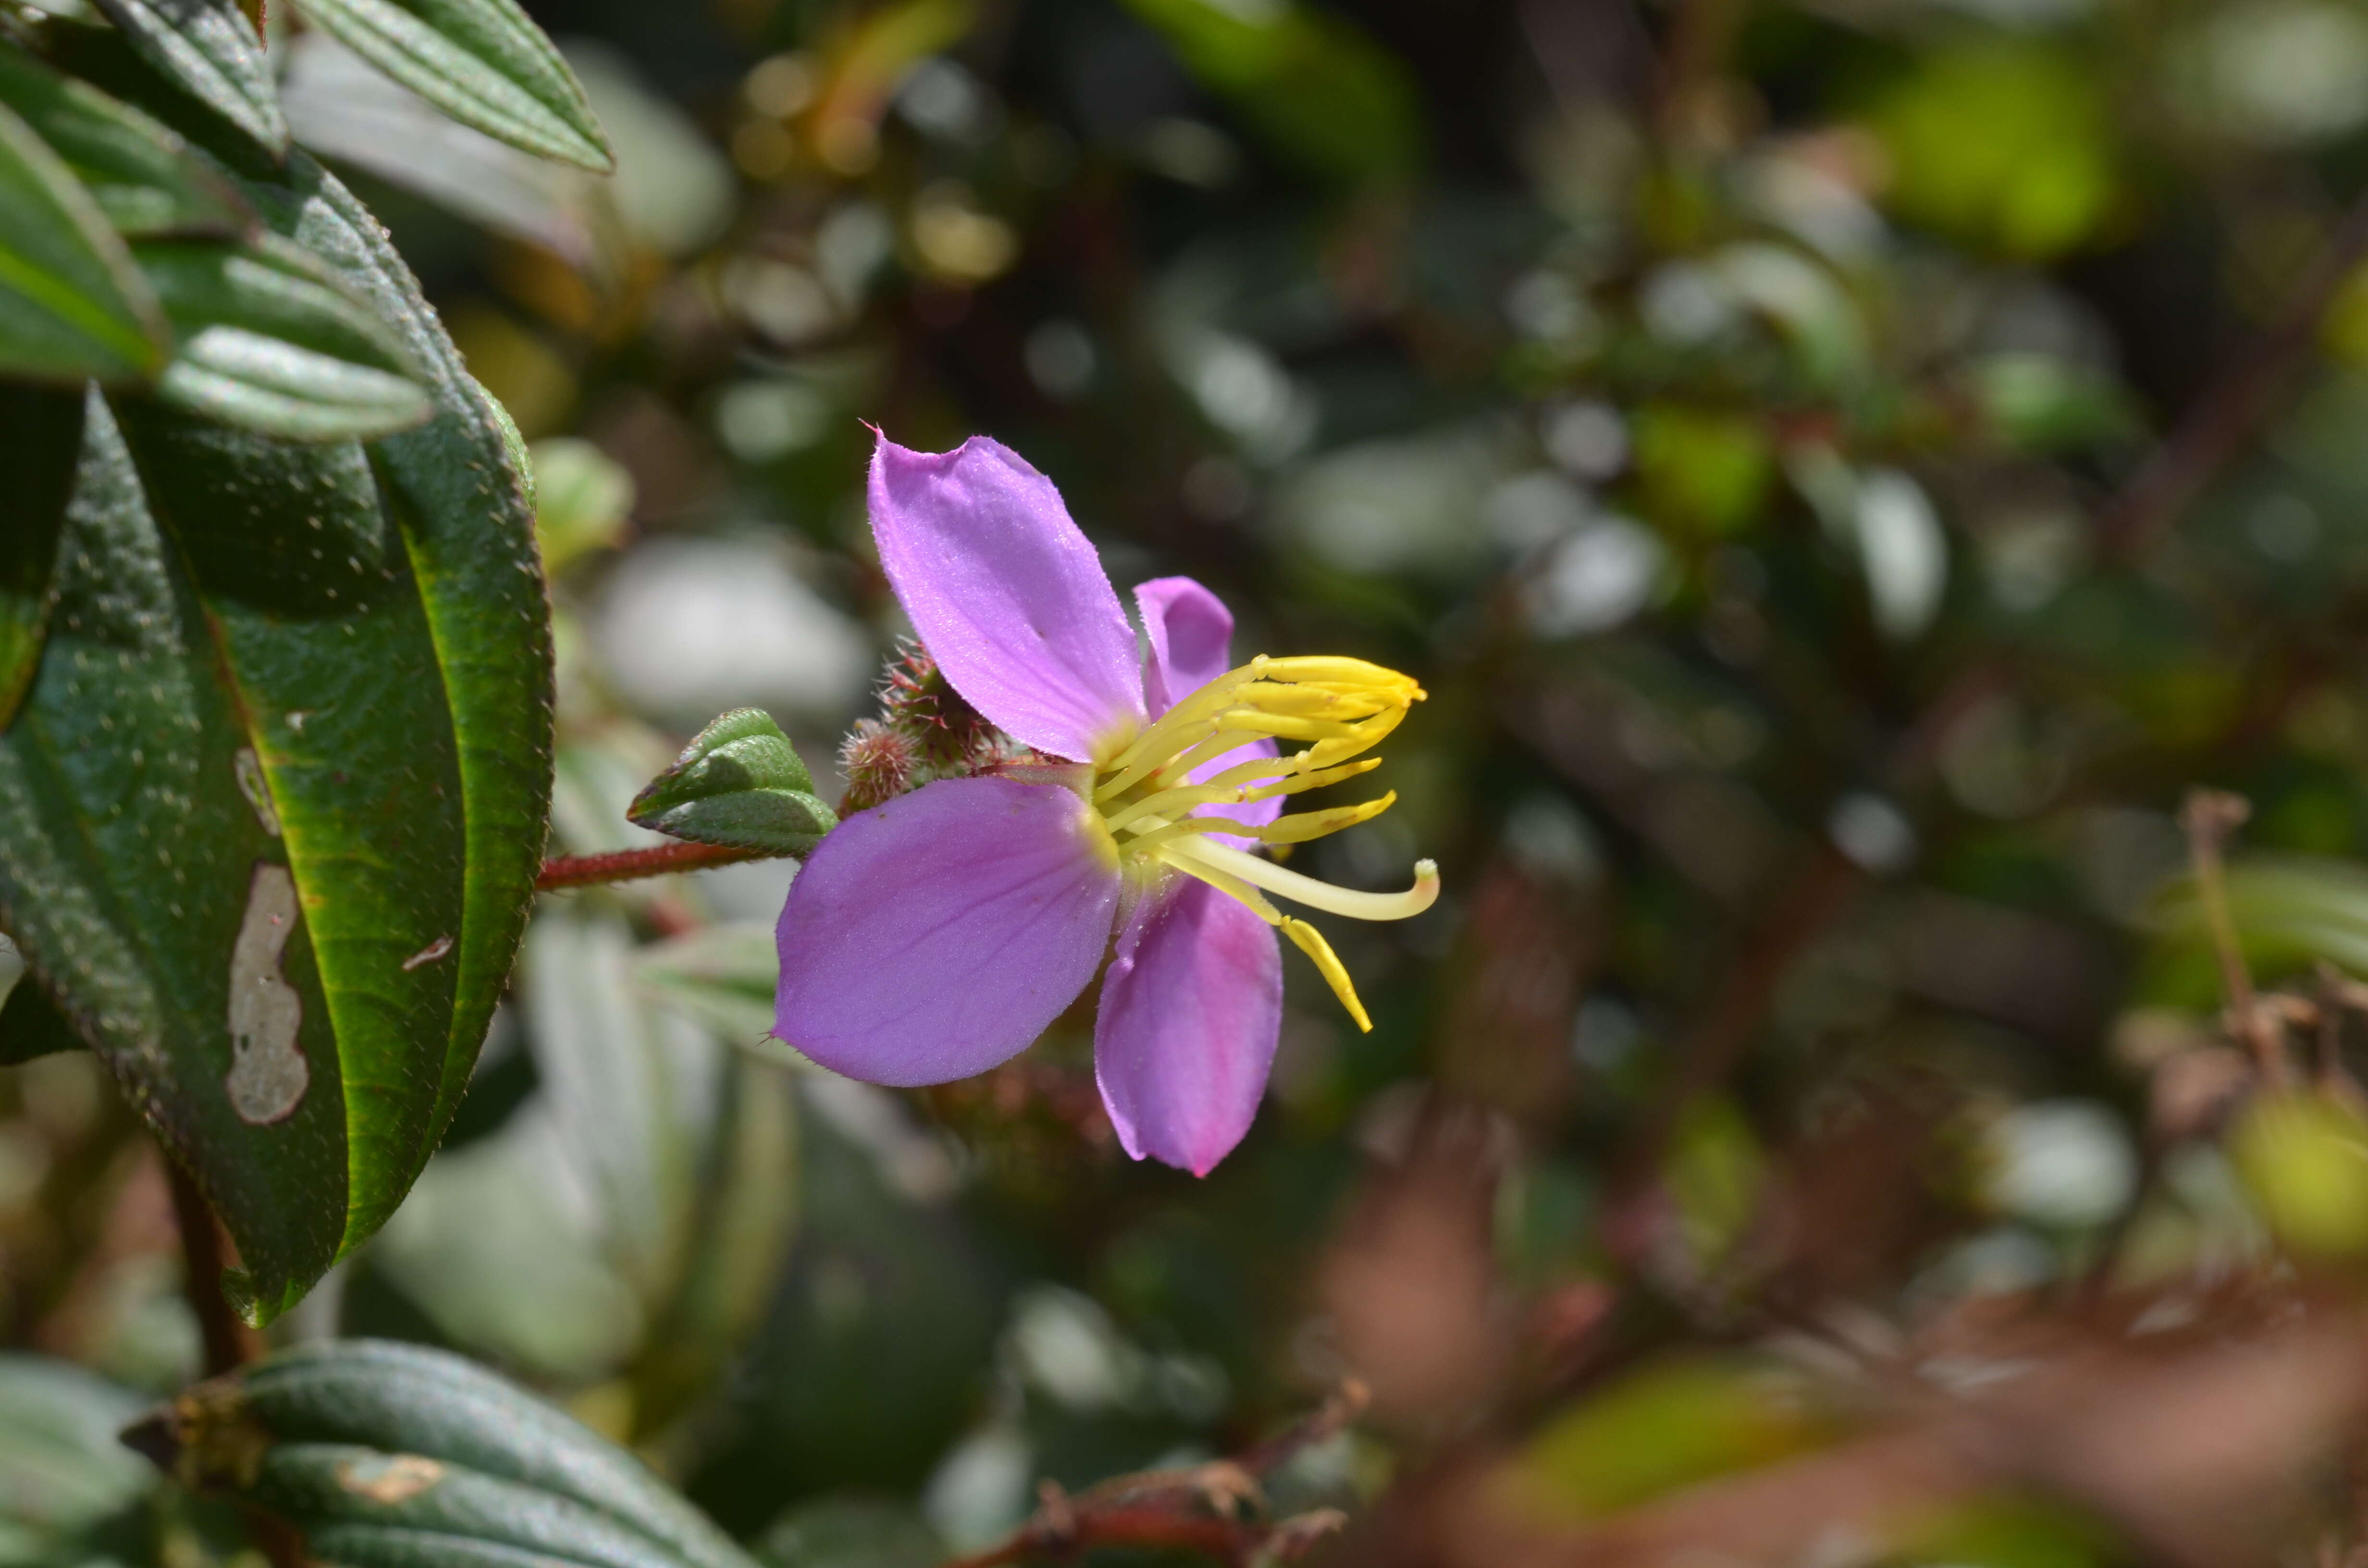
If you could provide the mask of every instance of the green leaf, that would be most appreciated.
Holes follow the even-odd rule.
[[[827,1498],[799,1504],[768,1528],[754,1550],[768,1568],[933,1568],[946,1559],[949,1551],[933,1528],[910,1506],[864,1498]]]
[[[253,226],[253,213],[225,176],[193,154],[180,137],[152,118],[88,85],[59,73],[20,51],[0,49],[0,102],[18,113],[88,189],[119,233],[140,237],[172,235],[235,238]]]
[[[287,153],[290,141],[263,42],[234,0],[94,0],[98,7],[144,59],[180,86],[278,158]]]
[[[1415,174],[1423,157],[1424,132],[1415,88],[1404,65],[1351,22],[1290,0],[1263,0],[1250,6],[1222,0],[1125,0],[1129,9],[1161,34],[1192,74],[1232,101],[1250,125],[1285,155],[1312,172],[1347,180],[1397,180]]]
[[[632,958],[633,979],[643,991],[702,1021],[736,1044],[770,1057],[768,1044],[800,1063],[806,1060],[767,1038],[774,1025],[780,961],[771,926],[759,924],[727,924],[708,926],[636,949]]]
[[[704,1517],[633,1458],[549,1405],[458,1357],[426,1348],[357,1339],[286,1351],[234,1378],[201,1386],[151,1420],[142,1450],[164,1453],[185,1483],[237,1497],[287,1518],[303,1531],[311,1557],[359,1568],[582,1563],[591,1568],[754,1568],[752,1561]]]
[[[263,434],[296,440],[369,439],[416,426],[435,412],[403,342],[322,263],[290,243],[268,235],[241,247],[199,242],[145,242],[134,250],[182,341],[156,386],[160,400],[190,413]]]
[[[514,955],[539,864],[548,803],[551,676],[547,613],[521,480],[490,410],[370,217],[308,158],[297,157],[280,184],[246,187],[268,222],[334,267],[388,322],[432,382],[436,419],[371,445],[290,446],[210,426],[148,399],[92,405],[47,654],[17,722],[0,738],[0,923],[231,1227],[249,1274],[236,1283],[259,1321],[286,1309],[330,1264],[376,1230],[409,1188],[456,1107]]]
[[[548,905],[529,931],[519,989],[539,1088],[497,1131],[438,1157],[371,1253],[372,1265],[461,1346],[557,1382],[582,1384],[630,1374],[638,1426],[655,1426],[703,1389],[760,1315],[791,1235],[796,1166],[789,1085],[779,1072],[739,1058],[692,1020],[632,994],[632,933],[620,915]]]
[[[6,728],[32,681],[55,597],[53,568],[80,444],[84,399],[80,393],[0,385],[0,472],[10,476],[5,527],[0,527],[0,730]]]
[[[546,568],[555,575],[579,558],[617,546],[624,537],[637,496],[632,474],[590,442],[580,438],[562,437],[541,441],[532,450],[532,466],[538,494],[538,535]]]
[[[613,153],[573,73],[544,34],[512,0],[302,0],[303,15],[402,85],[474,130],[532,153],[605,174],[614,167]]]
[[[0,106],[0,375],[72,383],[89,378],[117,379],[150,376],[162,368],[168,342],[163,312],[93,197],[15,111]]]
[[[140,1397],[68,1363],[28,1355],[0,1354],[0,1563],[64,1567],[103,1560],[108,1554],[95,1537],[141,1504],[158,1483],[147,1466],[117,1441],[116,1434],[142,1410]]]
[[[785,856],[803,855],[837,824],[834,812],[814,794],[812,776],[782,732],[765,712],[742,709],[720,716],[689,744],[674,766],[659,776],[635,800],[626,814],[634,824],[685,839]]]

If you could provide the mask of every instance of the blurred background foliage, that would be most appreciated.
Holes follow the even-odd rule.
[[[902,627],[870,549],[860,496],[871,423],[923,449],[989,431],[1053,474],[1121,584],[1188,572],[1235,607],[1243,650],[1350,652],[1417,673],[1433,694],[1389,748],[1398,811],[1308,851],[1326,878],[1376,886],[1436,856],[1449,892],[1422,920],[1332,932],[1378,1023],[1363,1037],[1296,971],[1274,1088],[1247,1144],[1204,1182],[1123,1159],[1100,1117],[1083,1020],[985,1080],[899,1096],[805,1070],[766,1040],[785,868],[757,865],[548,898],[453,1139],[380,1240],[279,1330],[431,1340],[506,1369],[642,1451],[778,1566],[921,1563],[994,1541],[1034,1506],[1034,1488],[1230,1452],[1359,1375],[1373,1413],[1272,1478],[1278,1507],[1360,1511],[1340,1562],[1538,1562],[1473,1513],[1552,1538],[1745,1475],[1792,1477],[1793,1510],[1824,1520],[1906,1380],[1961,1391],[2056,1356],[2066,1370],[2000,1419],[2053,1455],[1906,1501],[1873,1559],[2011,1564],[2235,1560],[2300,1518],[2359,1544],[2328,1436],[2359,1413],[2357,1357],[2282,1340],[2283,1396],[2176,1358],[2362,1281],[2368,1208],[2352,971],[2368,970],[2368,7],[2340,0],[543,0],[620,154],[612,184],[542,166],[442,120],[320,34],[280,38],[290,116],[386,217],[475,370],[533,442],[562,653],[557,850],[636,846],[624,803],[718,710],[753,703],[828,758]],[[0,1339],[76,1360],[136,1403],[190,1376],[199,1354],[155,1159],[86,1058],[0,1073]],[[0,1538],[0,1564],[122,1561],[123,1460],[71,1419],[0,1432],[43,1452],[83,1501]],[[2178,812],[2199,783],[2250,801],[2215,903]],[[2225,1021],[2215,908],[2272,1000]],[[196,1562],[219,1527],[150,1497],[145,1528]],[[1725,1551],[1789,1561],[1773,1503]],[[2259,1439],[2241,1463],[2196,1447],[2225,1420]],[[2296,1384],[2351,1388],[2340,1409],[2294,1403]]]

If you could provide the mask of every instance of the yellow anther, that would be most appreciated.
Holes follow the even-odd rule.
[[[1394,790],[1381,798],[1356,805],[1288,815],[1252,830],[1250,835],[1269,845],[1304,843],[1373,819],[1395,803],[1396,797]]]
[[[1335,887],[1276,863],[1289,847],[1372,820],[1395,802],[1395,793],[1358,804],[1296,813],[1257,827],[1198,809],[1269,800],[1327,787],[1372,770],[1380,759],[1361,756],[1393,733],[1425,693],[1412,678],[1365,661],[1329,657],[1276,658],[1261,655],[1190,693],[1095,767],[1087,794],[1100,839],[1145,889],[1172,872],[1189,875],[1231,897],[1287,935],[1313,961],[1361,1030],[1372,1025],[1342,963],[1320,933],[1304,920],[1284,917],[1268,894],[1354,918],[1392,921],[1417,915],[1436,902],[1440,880],[1431,861],[1418,862],[1413,885],[1403,892],[1375,893]],[[1302,744],[1291,756],[1252,757],[1223,767],[1206,780],[1190,783],[1191,775],[1265,738]],[[1276,852],[1273,859],[1213,841],[1219,835],[1253,841]]]
[[[1367,773],[1381,766],[1383,758],[1373,757],[1361,759],[1337,767],[1303,772],[1290,778],[1261,786],[1250,787],[1245,800],[1252,802],[1318,790]]]
[[[1172,819],[1201,804],[1241,804],[1244,792],[1240,788],[1212,785],[1181,788],[1161,791],[1105,815],[1105,825],[1112,832],[1121,831],[1141,818],[1152,816]]]
[[[1127,841],[1123,849],[1128,856],[1142,856],[1177,839],[1208,832],[1244,833],[1247,831],[1242,824],[1227,818],[1190,817],[1180,821],[1169,822],[1157,819],[1144,824],[1139,835]]]
[[[1264,679],[1292,682],[1332,682],[1386,689],[1419,690],[1416,682],[1402,673],[1361,660],[1342,656],[1311,655],[1275,657],[1261,655],[1250,666]]]
[[[1372,1020],[1357,994],[1347,971],[1324,937],[1315,927],[1297,918],[1286,917],[1280,921],[1280,929],[1314,961],[1317,969],[1362,1032],[1372,1032]]]

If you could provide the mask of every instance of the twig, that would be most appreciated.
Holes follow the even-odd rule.
[[[1142,1472],[1121,1476],[1073,1496],[1051,1481],[1040,1486],[1040,1507],[1031,1518],[1006,1540],[982,1552],[954,1560],[944,1568],[998,1568],[1042,1557],[1064,1558],[1099,1547],[1133,1546],[1196,1551],[1236,1565],[1291,1562],[1345,1523],[1345,1517],[1327,1508],[1278,1521],[1243,1517],[1246,1506],[1263,1509],[1261,1480],[1298,1453],[1344,1430],[1360,1415],[1370,1399],[1364,1384],[1350,1379],[1317,1412],[1235,1459],[1187,1470]]]
[[[538,890],[546,892],[643,879],[770,858],[765,851],[679,841],[642,849],[581,856],[559,857],[545,862],[538,879]]]
[[[2320,256],[2302,278],[2271,327],[2221,376],[2099,514],[2096,536],[2106,555],[2127,560],[2153,541],[2237,456],[2275,406],[2275,396],[2311,347],[2319,326],[2345,282],[2368,255],[2368,192],[2362,193],[2338,226]],[[1725,1077],[1757,1032],[1790,967],[1850,905],[1863,873],[1823,844],[1770,903],[1770,916],[1756,932],[1735,965],[1734,980],[1688,1043],[1666,1099],[1629,1162],[1629,1199],[1639,1197],[1633,1184],[1651,1182],[1668,1133],[1687,1101]],[[1884,771],[1894,790],[1902,787],[1938,754],[1962,717],[2008,683],[2003,662],[1988,657],[1966,667],[1909,726]],[[1633,1203],[1615,1203],[1614,1215],[1634,1213]]]
[[[2356,199],[2295,286],[2271,327],[2207,391],[2100,514],[2097,527],[2099,542],[2109,555],[2134,555],[2189,506],[2242,449],[2274,408],[2277,395],[2312,347],[2325,315],[2368,253],[2368,191]]]
[[[206,1377],[216,1378],[233,1373],[262,1358],[266,1348],[261,1334],[234,1314],[222,1289],[222,1278],[232,1256],[227,1236],[202,1192],[168,1151],[163,1156],[174,1215],[182,1245],[185,1271],[184,1291],[200,1328]],[[286,1521],[241,1502],[236,1509],[253,1544],[271,1568],[308,1568],[301,1534]]]
[[[2228,837],[2250,816],[2250,805],[2239,796],[2215,790],[2197,790],[2191,791],[2180,812],[2180,824],[2189,841],[2200,902],[2221,971],[2231,1032],[2250,1051],[2264,1082],[2273,1087],[2286,1084],[2290,1077],[2283,1019],[2276,1006],[2266,1005],[2254,987],[2226,898],[2224,849]]]
[[[229,1262],[229,1251],[222,1226],[196,1184],[168,1152],[165,1163],[173,1210],[185,1259],[185,1294],[200,1327],[207,1377],[220,1377],[258,1359],[264,1350],[260,1334],[233,1313],[222,1289],[222,1277]]]

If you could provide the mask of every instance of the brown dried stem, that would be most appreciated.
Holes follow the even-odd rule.
[[[1235,1565],[1292,1562],[1346,1522],[1336,1510],[1320,1510],[1278,1521],[1244,1516],[1265,1506],[1259,1481],[1300,1452],[1346,1429],[1361,1415],[1370,1398],[1364,1385],[1350,1379],[1318,1410],[1290,1428],[1234,1458],[1189,1470],[1142,1472],[1121,1476],[1073,1496],[1050,1481],[1042,1484],[1038,1512],[1008,1540],[986,1551],[950,1562],[945,1568],[998,1568],[1036,1559],[1065,1559],[1100,1546],[1134,1546],[1196,1551]]]
[[[2251,1053],[2264,1083],[2275,1086],[2289,1082],[2283,1013],[2278,1006],[2265,1002],[2255,988],[2226,899],[2224,850],[2227,840],[2250,815],[2250,805],[2240,797],[2222,791],[2197,790],[2191,791],[2180,812],[2180,823],[2188,838],[2202,909],[2222,975],[2230,1031]]]

